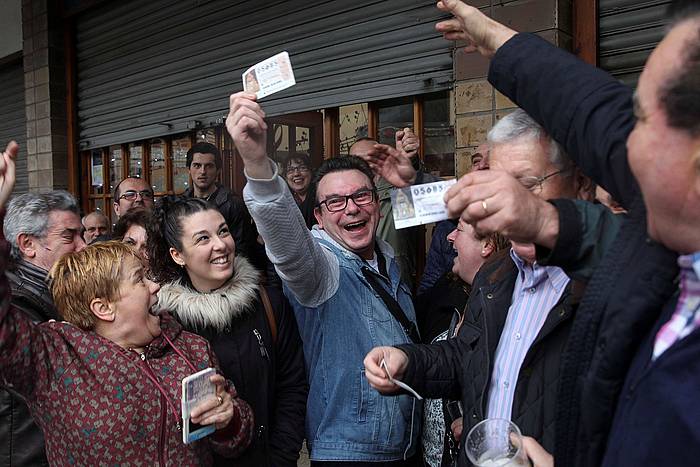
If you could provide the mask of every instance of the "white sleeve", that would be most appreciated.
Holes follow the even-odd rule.
[[[266,252],[280,277],[302,305],[312,307],[319,305],[335,294],[339,284],[339,268],[338,261],[334,254],[319,245],[307,227],[290,191],[283,179],[278,176],[276,163],[270,160],[274,173],[271,179],[254,179],[246,176],[248,182],[243,190],[244,200],[257,226],[258,231],[265,243]]]

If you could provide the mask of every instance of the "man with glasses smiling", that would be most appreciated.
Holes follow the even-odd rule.
[[[152,189],[145,180],[139,178],[127,177],[117,184],[114,190],[113,203],[113,208],[117,218],[122,216],[131,209],[135,207],[142,207],[149,211],[152,209],[154,201],[154,193]]]
[[[535,245],[511,241],[512,247],[509,254],[496,255],[481,268],[474,280],[459,338],[429,346],[402,345],[397,348],[376,348],[367,356],[365,363],[370,383],[383,393],[393,393],[397,389],[377,367],[382,358],[391,357],[390,372],[426,397],[460,398],[464,412],[463,433],[485,418],[509,419],[521,428],[524,435],[534,437],[548,449],[553,449],[556,393],[560,372],[560,360],[584,284],[570,279],[561,268],[539,265],[535,260]],[[522,110],[517,110],[499,121],[488,134],[490,176],[501,180],[503,190],[516,188],[517,196],[529,196],[525,190],[542,199],[565,198],[592,200],[592,185],[545,130]],[[488,197],[475,207],[487,213],[491,208]],[[458,465],[470,465],[462,449]],[[405,184],[409,184],[412,177],[406,173]],[[385,178],[397,179],[387,172]],[[517,213],[524,218],[530,213]]]
[[[316,175],[316,204],[314,214],[318,224],[309,232],[284,180],[277,174],[277,167],[266,155],[267,127],[262,110],[251,94],[239,93],[231,96],[229,115],[226,124],[243,161],[248,182],[244,190],[244,198],[264,240],[268,254],[284,284],[285,293],[294,309],[303,342],[310,389],[307,406],[306,431],[312,466],[410,466],[416,450],[421,414],[421,404],[406,394],[388,400],[370,389],[362,367],[362,358],[374,346],[406,343],[416,338],[415,315],[408,287],[400,281],[399,269],[390,246],[375,237],[380,215],[372,171],[361,159],[353,157],[336,157],[323,162]]]

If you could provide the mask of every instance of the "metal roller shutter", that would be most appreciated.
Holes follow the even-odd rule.
[[[264,108],[269,116],[406,95],[425,93],[450,88],[452,79],[452,45],[434,32],[434,23],[443,16],[436,8],[434,0],[282,1],[205,1],[201,2],[160,0],[110,2],[78,18],[76,36],[78,80],[78,112],[81,150],[184,131],[199,121],[206,126],[220,121],[227,111],[229,94],[241,89],[241,75],[248,67],[282,50],[289,51],[298,85],[264,100]]]
[[[599,66],[613,74],[617,78],[629,85],[635,86],[641,71],[650,53],[663,37],[666,23],[665,18],[665,12],[671,0],[642,1],[636,0],[599,0]]]
[[[6,143],[13,139],[19,143],[20,149],[16,165],[17,179],[14,191],[15,194],[26,193],[28,189],[26,138],[26,128],[24,78],[23,66],[21,61],[0,68],[0,106],[3,110],[3,116],[0,120],[0,151],[5,149]]]

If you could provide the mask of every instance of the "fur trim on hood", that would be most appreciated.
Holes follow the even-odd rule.
[[[162,286],[158,294],[159,305],[162,309],[170,311],[187,327],[193,329],[213,328],[218,332],[222,332],[229,328],[232,320],[255,310],[256,294],[259,287],[259,273],[244,257],[236,256],[234,260],[234,276],[220,288],[208,293],[202,293],[197,291],[181,279]]]

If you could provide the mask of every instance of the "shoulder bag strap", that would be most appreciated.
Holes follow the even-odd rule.
[[[269,297],[263,285],[259,285],[259,290],[261,298],[264,308],[267,320],[270,328],[272,339],[273,344],[276,345],[277,341],[277,324]]]
[[[389,311],[404,330],[413,343],[420,343],[420,338],[416,325],[408,319],[400,305],[380,283],[376,275],[370,271],[368,267],[362,267],[361,270],[365,278],[387,307]]]

